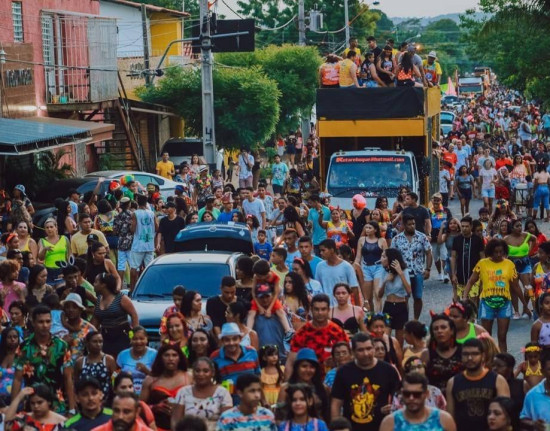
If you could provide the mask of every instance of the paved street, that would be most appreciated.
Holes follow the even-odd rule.
[[[432,278],[426,282],[424,292],[424,306],[420,321],[427,323],[430,322],[429,310],[438,312],[442,311],[450,302],[452,298],[452,287],[450,283],[445,284],[436,280],[437,272],[434,267],[432,270]],[[508,346],[509,352],[515,356],[517,360],[523,360],[522,357],[521,349],[529,340],[532,321],[523,320],[512,320],[508,334]],[[460,218],[460,202],[456,199],[451,201],[449,207],[454,217]],[[472,217],[476,218],[479,209],[482,205],[481,200],[471,201],[470,210]],[[550,224],[537,220],[539,227],[547,236],[550,232]],[[493,326],[493,335],[496,339],[496,321]],[[412,306],[410,315],[412,315]]]

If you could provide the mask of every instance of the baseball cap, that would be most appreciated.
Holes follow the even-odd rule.
[[[124,198],[123,196],[120,200],[120,203],[126,203],[130,202],[130,198],[126,196]]]
[[[413,52],[416,51],[416,44],[412,43],[410,44],[409,44],[407,48],[409,52]]]
[[[223,204],[224,203],[233,203],[233,199],[231,193],[228,192],[223,195],[221,200]]]
[[[83,305],[81,297],[76,293],[69,293],[66,298],[66,299],[60,302],[62,306],[66,303],[70,302],[74,303],[78,307],[83,310],[86,308]]]
[[[262,284],[257,287],[256,288],[256,297],[259,298],[268,296],[272,294],[273,292],[270,286],[266,284]]]
[[[167,202],[165,205],[166,208],[176,208],[176,204],[173,202]]]
[[[183,193],[184,192],[184,188],[183,185],[176,185],[175,187],[175,191],[178,191]]]
[[[101,385],[98,380],[94,377],[85,376],[78,380],[75,386],[75,389],[77,393],[81,391],[87,387],[91,386],[99,390],[103,390],[102,389]]]
[[[437,58],[436,51],[433,50],[429,52],[428,57]]]
[[[202,165],[199,170],[199,172],[209,171],[208,170],[208,166],[204,165]]]

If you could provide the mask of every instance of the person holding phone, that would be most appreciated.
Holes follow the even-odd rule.
[[[408,305],[408,297],[412,294],[410,275],[405,262],[400,251],[394,248],[388,248],[383,251],[381,257],[381,264],[385,271],[382,277],[380,290],[378,292],[379,298],[386,297],[383,308],[383,313],[389,315],[391,319],[390,322],[391,329],[395,331],[395,336],[402,347],[404,337],[403,330],[405,323],[409,320]]]

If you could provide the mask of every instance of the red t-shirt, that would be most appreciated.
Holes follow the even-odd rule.
[[[312,322],[308,322],[296,332],[291,341],[290,346],[292,352],[297,352],[302,348],[310,348],[314,350],[321,364],[330,357],[333,345],[342,341],[349,342],[348,336],[344,330],[335,323],[329,320],[327,325],[323,327],[315,327]]]

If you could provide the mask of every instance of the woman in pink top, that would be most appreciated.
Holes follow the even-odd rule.
[[[9,307],[13,301],[19,300],[25,303],[26,289],[23,283],[16,281],[18,277],[20,268],[19,264],[16,260],[10,259],[0,262],[0,296],[3,301],[3,308],[5,312],[9,312]]]

